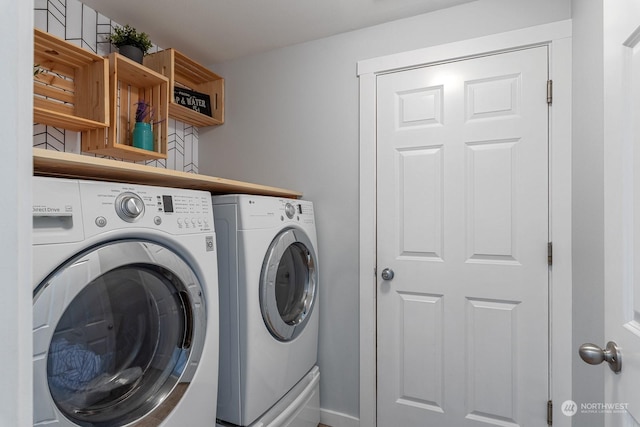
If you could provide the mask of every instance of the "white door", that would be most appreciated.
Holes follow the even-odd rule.
[[[377,426],[436,426],[440,427],[546,425],[546,406],[549,396],[548,295],[548,107],[546,96],[548,73],[548,47],[538,47],[381,75],[377,83],[377,239],[377,324]]]
[[[605,379],[605,416],[607,427],[640,425],[640,283],[640,67],[640,4],[636,1],[626,0],[604,1],[605,114],[605,339],[617,343],[622,353],[622,370],[618,375],[606,368]]]

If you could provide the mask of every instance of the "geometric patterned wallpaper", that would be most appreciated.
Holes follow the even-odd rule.
[[[34,0],[34,19],[35,27],[55,35],[104,57],[116,49],[106,39],[112,28],[118,24],[77,0]],[[194,173],[198,173],[198,127],[174,119],[168,118],[167,159],[138,162],[148,165]],[[80,134],[76,132],[35,123],[33,135],[33,146],[52,150],[79,153],[81,147]],[[154,46],[150,52],[158,51],[158,47]],[[96,155],[83,153],[85,155],[95,156]]]

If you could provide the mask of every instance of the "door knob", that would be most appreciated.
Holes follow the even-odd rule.
[[[589,364],[596,365],[606,361],[613,372],[620,373],[622,365],[622,358],[621,353],[616,343],[610,340],[604,350],[595,344],[590,343],[586,343],[580,346],[579,350],[579,354],[583,361]]]
[[[388,281],[392,280],[394,277],[394,272],[393,270],[389,268],[384,268],[381,274],[382,279]]]

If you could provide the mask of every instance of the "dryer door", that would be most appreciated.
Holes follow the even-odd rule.
[[[306,234],[302,230],[290,228],[284,230],[274,238],[268,250],[263,263],[260,284],[260,302],[262,314],[265,324],[271,334],[280,341],[289,341],[295,339],[303,330],[310,317],[315,304],[317,287],[317,259],[312,243]]]
[[[197,366],[205,336],[205,303],[201,286],[196,275],[181,257],[168,248],[153,242],[134,240],[111,242],[94,248],[71,259],[46,279],[34,292],[33,314],[34,324],[34,424],[45,422],[67,426],[119,426],[131,423],[155,410],[153,418],[170,411],[159,408],[168,396],[183,393]]]

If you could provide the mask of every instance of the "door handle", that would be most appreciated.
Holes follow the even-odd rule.
[[[586,343],[580,346],[579,350],[579,354],[583,361],[589,364],[596,365],[606,361],[613,372],[617,374],[621,372],[622,362],[622,356],[619,348],[615,342],[609,341],[607,344],[605,350],[596,345],[591,343]]]
[[[382,271],[381,276],[383,280],[388,281],[392,280],[394,277],[394,272],[392,269],[388,268],[384,268]]]

